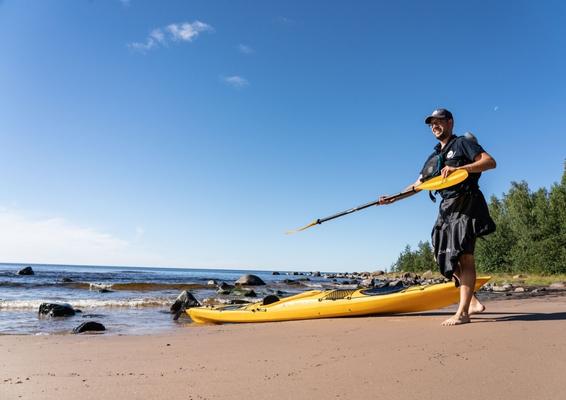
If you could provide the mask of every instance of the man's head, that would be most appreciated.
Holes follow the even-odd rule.
[[[433,111],[430,116],[426,117],[425,123],[430,126],[433,134],[435,135],[436,139],[441,141],[445,139],[450,137],[452,134],[454,123],[453,117],[451,112],[442,108],[440,108]]]

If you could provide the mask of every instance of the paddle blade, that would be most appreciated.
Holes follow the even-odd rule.
[[[464,181],[468,176],[468,172],[462,169],[458,169],[445,178],[438,176],[420,184],[415,188],[421,190],[438,190],[453,186]]]
[[[284,232],[288,235],[293,234],[298,232],[303,231],[309,228],[318,224],[319,222],[319,220],[317,219],[307,225],[297,229],[290,231]]]

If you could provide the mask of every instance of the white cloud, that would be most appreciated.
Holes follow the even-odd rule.
[[[254,53],[254,49],[247,45],[243,44],[239,44],[237,47],[238,51],[242,53],[242,54],[246,54],[246,55]]]
[[[145,52],[152,49],[160,44],[165,44],[165,36],[161,29],[153,29],[146,40],[147,41],[142,43],[138,42],[131,43],[129,46],[131,48],[138,51]]]
[[[161,29],[156,29],[152,30],[149,36],[149,39],[151,39],[158,43],[164,43],[165,41],[165,36]]]
[[[167,28],[168,32],[172,35],[172,40],[179,41],[177,40],[186,41],[191,41],[195,39],[201,32],[212,32],[214,29],[209,25],[200,21],[196,21],[192,23],[187,22],[180,24],[170,24]]]
[[[170,264],[165,258],[150,253],[129,241],[94,229],[78,225],[61,218],[33,218],[16,211],[0,209],[0,252],[1,262],[63,264],[112,265],[132,265],[145,266]],[[143,229],[137,227],[136,234],[136,242],[143,234]]]
[[[129,48],[144,53],[159,46],[159,45],[166,46],[169,41],[179,42],[177,41],[191,42],[199,36],[203,32],[214,32],[214,28],[207,24],[197,20],[192,23],[186,22],[178,24],[171,24],[163,28],[153,29],[144,42],[133,42],[127,45]]]
[[[227,84],[233,87],[238,88],[243,88],[249,85],[249,81],[244,78],[240,76],[229,76],[227,77],[223,77],[222,80]]]

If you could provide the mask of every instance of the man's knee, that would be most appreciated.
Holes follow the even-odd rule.
[[[473,254],[462,254],[459,259],[460,269],[475,268],[475,259]]]

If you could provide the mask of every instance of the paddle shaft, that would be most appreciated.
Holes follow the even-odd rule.
[[[399,200],[412,194],[418,192],[414,187],[410,187],[412,188],[391,196],[383,197],[382,199],[361,205],[325,218],[319,219],[316,222],[316,224],[320,224],[327,221],[346,215],[359,211],[372,206],[379,205],[381,201]]]

